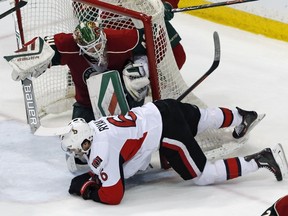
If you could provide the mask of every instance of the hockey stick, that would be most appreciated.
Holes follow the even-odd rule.
[[[17,10],[25,6],[27,3],[26,1],[19,1],[15,6],[5,12],[1,14],[0,15],[0,19],[1,19]]]
[[[40,119],[38,114],[36,101],[34,93],[33,83],[31,79],[32,78],[27,78],[22,81],[22,85],[23,89],[25,106],[26,112],[27,123],[29,124],[31,131],[34,135],[41,136],[56,136],[61,135],[67,133],[71,130],[71,126],[58,127],[52,128],[45,127],[41,125]]]
[[[225,6],[230,5],[243,3],[255,1],[259,1],[257,0],[234,0],[230,1],[221,2],[206,4],[193,6],[181,8],[176,8],[171,10],[171,12],[175,13],[177,12],[181,12],[195,10],[210,8],[214,7]]]
[[[214,59],[212,64],[208,71],[203,75],[183,93],[177,98],[177,101],[181,101],[182,100],[204,80],[217,68],[220,62],[220,43],[219,36],[217,32],[215,32],[213,33],[214,45]]]

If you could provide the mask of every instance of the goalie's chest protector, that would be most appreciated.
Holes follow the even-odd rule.
[[[109,183],[114,184],[120,177],[120,173],[119,166],[121,166],[120,161],[124,161],[123,165],[124,177],[128,178],[140,170],[145,170],[148,166],[151,160],[152,153],[158,150],[162,133],[162,122],[160,112],[153,103],[148,103],[141,107],[134,108],[124,116],[123,115],[107,117],[103,117],[96,121],[93,121],[88,124],[94,128],[95,132],[93,139],[93,142],[89,159],[89,164],[91,168],[96,174],[100,174],[100,172],[105,172],[109,176],[113,176],[114,181]]]
[[[80,49],[75,42],[71,33],[70,34],[62,33],[54,35],[54,39],[57,49],[61,56],[61,65],[67,65],[71,72],[76,88],[76,100],[83,105],[90,107],[91,105],[87,87],[86,85],[86,81],[92,73],[99,72],[94,69],[82,55],[79,55]],[[129,59],[132,57],[132,51],[135,47],[139,40],[138,35],[136,30],[109,30],[109,29],[105,31],[107,39],[107,52],[108,62],[107,69],[112,70],[117,70],[121,72]]]

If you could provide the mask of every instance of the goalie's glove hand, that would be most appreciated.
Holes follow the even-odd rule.
[[[165,1],[164,3],[163,1],[164,7],[164,18],[166,21],[170,21],[172,18],[173,20],[174,14],[172,11],[173,8],[171,4],[170,3]]]
[[[8,62],[13,69],[12,75],[12,79],[16,81],[23,80],[30,76],[37,78],[43,73],[44,73],[49,66],[55,53],[55,52],[41,37],[37,37],[25,44],[23,48],[17,51],[13,55],[9,56],[3,56]]]
[[[145,56],[139,56],[134,59],[134,63],[130,62],[126,65],[122,73],[123,77],[124,84],[127,91],[135,101],[140,101],[145,98],[147,94],[149,86],[150,81],[149,80],[149,74],[147,61],[147,57]]]

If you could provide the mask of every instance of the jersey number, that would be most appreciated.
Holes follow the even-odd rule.
[[[127,119],[126,116],[122,115],[118,115],[118,119],[116,119],[113,117],[109,117],[107,118],[108,122],[118,127],[136,127],[136,122],[137,116],[131,111],[130,111],[126,114],[132,119]]]

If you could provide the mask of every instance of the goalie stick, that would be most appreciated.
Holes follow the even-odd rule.
[[[214,58],[213,62],[211,66],[205,74],[203,75],[193,84],[184,92],[177,98],[177,101],[181,101],[182,100],[204,80],[217,68],[220,62],[220,42],[218,33],[216,31],[213,33],[214,45]]]
[[[171,12],[175,13],[178,12],[182,12],[194,10],[204,9],[209,8],[222,6],[226,6],[236,4],[244,3],[248,2],[259,1],[257,0],[234,0],[230,1],[221,2],[206,4],[193,6],[181,8],[176,8],[171,10]]]
[[[28,123],[33,134],[39,136],[56,136],[61,135],[67,133],[71,130],[71,126],[58,127],[54,128],[43,127],[41,124],[38,114],[35,96],[34,94],[33,83],[30,76],[30,78],[23,79],[22,83],[26,113],[27,123]]]
[[[17,10],[18,10],[26,5],[28,3],[25,1],[19,1],[15,6],[5,12],[1,14],[0,15],[0,19],[1,19]]]

